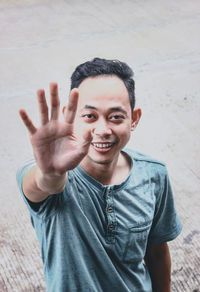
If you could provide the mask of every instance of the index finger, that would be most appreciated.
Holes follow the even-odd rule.
[[[72,124],[75,118],[77,108],[79,93],[77,88],[74,88],[70,93],[68,105],[64,113],[64,119],[66,123]]]

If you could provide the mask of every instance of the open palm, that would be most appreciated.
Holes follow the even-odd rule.
[[[36,128],[27,114],[25,110],[20,110],[20,115],[25,125],[29,132],[35,158],[39,167],[43,173],[58,175],[62,174],[67,171],[76,167],[84,157],[87,154],[91,140],[91,135],[89,131],[83,134],[81,139],[77,140],[73,133],[73,124],[76,112],[78,100],[78,90],[74,88],[71,92],[68,105],[64,113],[64,121],[59,121],[60,105],[60,101],[58,95],[58,88],[56,83],[50,83],[50,90],[51,117],[49,119],[49,113],[44,90],[38,90],[37,94],[38,96],[38,101],[41,127]]]

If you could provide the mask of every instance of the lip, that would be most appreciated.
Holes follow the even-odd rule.
[[[94,149],[98,152],[104,153],[110,151],[110,150],[114,145],[116,143],[110,142],[92,142],[91,144]]]

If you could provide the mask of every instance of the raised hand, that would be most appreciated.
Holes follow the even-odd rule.
[[[42,173],[52,175],[61,175],[70,170],[76,167],[85,156],[87,154],[91,140],[91,135],[90,131],[83,133],[83,137],[76,138],[73,133],[73,125],[76,113],[78,98],[78,89],[73,89],[70,94],[68,105],[64,113],[64,121],[59,120],[60,106],[60,102],[58,94],[58,87],[56,83],[50,83],[50,99],[51,111],[49,113],[44,90],[38,90],[37,94],[38,98],[39,111],[40,115],[40,127],[36,128],[27,114],[25,110],[20,110],[20,115],[25,125],[29,132],[35,158],[38,165]]]

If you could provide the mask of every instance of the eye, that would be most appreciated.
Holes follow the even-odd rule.
[[[83,116],[87,118],[89,119],[94,118],[94,115],[92,114],[87,114]]]
[[[122,115],[113,115],[108,118],[113,121],[118,121],[118,122],[126,118]]]
[[[96,119],[94,118],[96,118],[94,114],[83,114],[82,116],[86,121],[91,122],[94,120]]]

